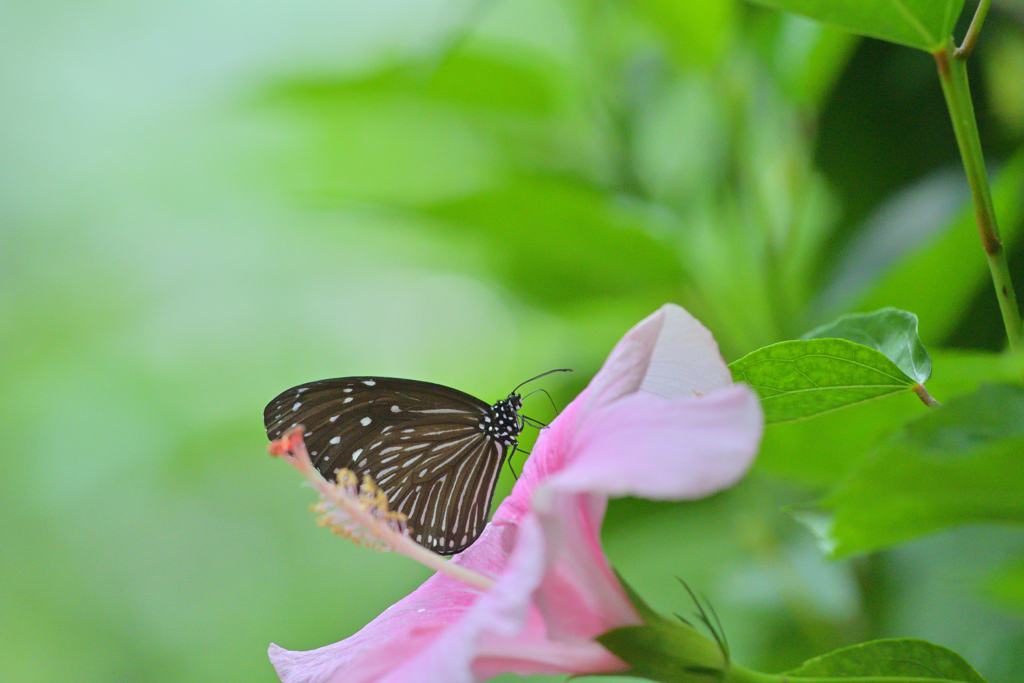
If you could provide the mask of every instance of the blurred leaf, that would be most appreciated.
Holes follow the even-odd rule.
[[[816,339],[807,341],[787,341],[759,349],[730,364],[735,381],[745,381],[760,394],[767,424],[801,419],[897,393],[908,391],[916,384],[899,367],[877,350],[841,339]]]
[[[986,683],[984,679],[959,655],[945,648],[925,641],[913,639],[893,639],[868,642],[841,649],[808,661],[797,669],[786,672],[785,676],[840,679],[854,677],[858,678],[875,677],[886,680],[904,678],[931,679],[969,683]]]
[[[633,215],[619,210],[607,195],[590,187],[561,177],[519,177],[492,191],[477,194],[463,199],[428,207],[423,213],[440,221],[440,229],[486,246],[491,276],[506,283],[510,289],[537,303],[560,305],[592,298],[617,297],[630,292],[651,309],[673,297],[685,277],[672,248],[643,231],[643,226]]]
[[[814,486],[833,485],[886,437],[900,428],[909,420],[928,410],[915,395],[909,393],[876,402],[869,402],[807,420],[772,425],[766,432],[756,466],[780,476]],[[938,351],[933,356],[935,371],[929,385],[930,392],[940,400],[976,390],[982,383],[1014,381],[1024,374],[1024,356],[971,351]]]
[[[502,111],[526,115],[541,116],[551,113],[554,107],[554,93],[549,74],[551,66],[521,52],[510,55],[500,55],[497,48],[491,52],[483,50],[461,50],[450,53],[437,66],[415,63],[390,65],[364,77],[344,78],[317,77],[291,79],[270,87],[260,99],[265,103],[317,104],[328,103],[356,95],[383,96],[409,94],[466,107]]]
[[[932,371],[931,359],[918,336],[918,318],[913,313],[892,308],[884,308],[870,313],[856,313],[843,316],[833,322],[817,328],[804,335],[803,339],[825,339],[832,338],[843,339],[877,350],[901,369],[907,376],[922,384],[928,380]]]
[[[1003,604],[1012,607],[1018,612],[1024,613],[1024,560],[1019,560],[1000,571],[989,581],[986,587],[989,596]]]
[[[674,81],[648,100],[634,121],[632,154],[637,176],[647,194],[658,200],[679,200],[680,204],[691,204],[709,191],[725,173],[729,158],[729,137],[727,108],[721,97],[720,87],[710,75],[689,75]]]
[[[1020,88],[1020,77],[1024,72],[1024,38],[1018,30],[997,30],[986,35],[980,61],[985,78],[984,83],[987,90],[989,106],[994,114],[1011,135],[1024,136],[1024,88]]]
[[[1010,385],[986,385],[973,394],[952,399],[946,405],[915,420],[878,449],[816,505],[815,509],[831,516],[814,529],[833,555],[840,556],[879,549],[949,526],[977,522],[1024,522],[1024,458],[1024,388]]]
[[[841,27],[855,33],[933,52],[944,47],[964,5],[964,0],[753,0],[760,4],[800,14]]]
[[[555,107],[555,94],[550,75],[554,71],[553,64],[539,61],[536,57],[520,52],[505,56],[463,50],[450,54],[426,82],[424,92],[426,96],[468,107],[533,116],[544,116],[552,113]]]
[[[888,306],[914,311],[923,322],[922,339],[927,344],[940,344],[953,330],[980,286],[992,288],[986,260],[979,242],[973,206],[969,203],[940,238],[900,263],[895,269],[881,279],[856,307],[865,310]],[[1020,148],[1003,167],[992,186],[994,205],[1005,247],[1009,249],[1019,241],[1024,213],[1024,202],[1019,201],[1024,189],[1024,148]]]
[[[783,14],[771,47],[770,62],[784,90],[793,102],[817,112],[824,104],[833,88],[838,82],[859,41],[857,37],[849,32],[816,22],[799,15]]]
[[[969,196],[962,168],[954,166],[947,166],[917,179],[887,197],[857,226],[839,254],[829,263],[825,282],[815,297],[813,316],[825,321],[848,311],[883,276],[899,267],[908,257],[945,234],[954,218],[958,216]]]
[[[635,4],[636,10],[643,15],[662,32],[678,61],[685,66],[700,65],[709,67],[717,63],[731,34],[736,14],[736,0],[708,0],[699,3],[674,0],[641,0]]]
[[[367,201],[406,205],[435,202],[464,195],[498,183],[513,156],[538,146],[538,139],[548,135],[556,99],[549,66],[517,55],[515,60],[464,50],[453,53],[434,69],[422,64],[405,64],[387,68],[362,78],[296,78],[268,88],[257,100],[257,115],[271,114],[276,135],[292,130],[278,151],[272,153],[272,182],[283,183],[287,191],[319,205]]]
[[[336,99],[311,102],[288,102],[276,110],[272,126],[279,131],[293,131],[284,145],[271,153],[270,181],[306,203],[330,206],[363,201],[404,204],[429,202],[470,193],[498,182],[503,164],[500,146],[476,129],[464,114],[451,105],[428,101],[413,95],[352,93]]]

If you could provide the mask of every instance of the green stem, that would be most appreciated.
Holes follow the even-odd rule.
[[[970,55],[977,41],[982,26],[991,4],[991,0],[981,0],[978,6],[970,26],[960,47],[954,51],[954,57],[961,60],[966,60]]]
[[[934,53],[943,90],[972,195],[982,245],[986,253],[1010,347],[1013,352],[1024,348],[1024,331],[1014,289],[1011,281],[1005,253],[1000,239],[968,81],[966,65],[963,59],[955,58],[952,39],[945,49]]]
[[[768,674],[748,669],[732,664],[725,673],[722,683],[960,683],[949,679],[894,676],[873,676],[809,677],[784,674]]]

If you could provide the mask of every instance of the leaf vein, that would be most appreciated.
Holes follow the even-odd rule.
[[[828,391],[836,391],[856,389],[888,389],[882,395],[894,393],[901,391],[909,391],[908,385],[871,384],[867,385],[840,385],[832,386],[797,389],[782,391],[775,389],[780,392],[774,395],[760,398],[763,403],[775,398],[804,393]],[[750,385],[755,389],[762,388],[755,385]]]
[[[928,44],[930,46],[934,46],[938,43],[938,39],[932,36],[924,26],[905,4],[904,0],[889,0],[890,4],[901,14],[911,27],[915,29]]]
[[[805,354],[798,358],[790,359],[768,358],[757,360],[751,363],[750,367],[757,364],[768,362],[787,362],[795,365],[796,361],[806,358],[824,358],[839,361],[864,368],[894,380],[907,386],[907,382],[898,376],[895,376],[880,369],[857,361],[825,354]],[[746,368],[744,368],[744,377],[746,377]],[[795,368],[799,371],[799,368]]]

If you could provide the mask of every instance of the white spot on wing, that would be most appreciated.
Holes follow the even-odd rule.
[[[362,383],[367,386],[375,386],[375,381],[371,380],[364,380]]]
[[[292,410],[292,411],[296,411],[301,407],[302,403],[301,402],[297,402],[293,405]]]
[[[391,410],[392,412],[396,413],[401,412],[401,408],[397,405],[392,405]]]
[[[370,417],[365,417],[360,420],[360,424],[363,426],[368,426],[372,421]]]
[[[362,449],[357,449],[352,455],[352,460],[354,461],[358,459],[358,458],[361,454],[363,452]]]
[[[340,443],[340,436],[336,436],[330,439],[330,444],[336,444]]]

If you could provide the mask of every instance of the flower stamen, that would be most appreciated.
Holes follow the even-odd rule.
[[[471,570],[449,561],[416,543],[410,538],[406,515],[389,509],[387,496],[367,474],[360,483],[355,473],[345,469],[338,470],[336,483],[328,482],[314,466],[306,448],[303,438],[304,426],[296,425],[284,433],[280,439],[271,442],[268,449],[271,455],[283,458],[304,475],[320,495],[321,500],[310,508],[318,515],[318,524],[332,529],[334,533],[362,545],[382,551],[392,550],[481,591],[487,591],[494,585],[493,580]]]
[[[371,477],[365,476],[360,484],[356,475],[348,469],[340,469],[334,487],[337,498],[347,500],[357,505],[376,522],[403,536],[408,535],[406,514],[390,510],[386,495],[376,485]],[[323,498],[310,509],[318,515],[318,526],[331,528],[334,533],[364,546],[381,551],[386,551],[392,548],[372,529],[367,529],[358,521],[353,519],[344,507],[331,500]]]

